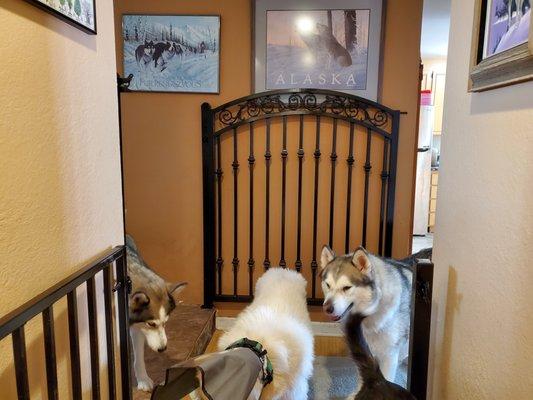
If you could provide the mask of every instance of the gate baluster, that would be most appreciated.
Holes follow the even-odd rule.
[[[381,187],[380,210],[380,216],[379,239],[379,253],[384,256],[384,250],[383,246],[384,242],[384,224],[385,202],[385,196],[387,183],[389,175],[388,168],[388,150],[389,144],[388,139],[384,138],[384,142],[383,159],[383,163],[381,177]]]
[[[234,181],[233,193],[234,203],[234,233],[233,248],[234,254],[232,262],[233,268],[233,282],[234,296],[237,296],[238,292],[238,269],[239,265],[238,252],[238,175],[239,167],[237,151],[238,151],[237,140],[237,128],[233,128],[233,135],[234,159],[232,164]]]
[[[253,222],[254,184],[254,163],[255,165],[254,146],[253,142],[254,140],[254,126],[252,122],[249,125],[250,138],[248,163],[249,165],[249,184],[250,188],[249,199],[250,204],[249,213],[249,258],[248,263],[249,271],[249,295],[252,296],[253,292],[253,270],[255,265],[255,261],[253,255],[253,243],[254,237],[253,233],[254,226]]]
[[[270,118],[266,118],[266,149],[264,157],[265,157],[266,169],[266,198],[265,229],[265,258],[263,263],[265,270],[269,269],[271,264],[269,258],[269,251],[270,211],[270,165],[271,161],[270,140]]]
[[[218,229],[218,233],[217,237],[218,241],[218,256],[216,262],[217,269],[218,289],[218,294],[221,295],[222,293],[222,268],[223,264],[222,251],[222,181],[223,171],[221,165],[221,145],[220,136],[217,136],[216,140],[217,154],[217,167],[215,171],[215,174],[217,178],[217,202],[218,208],[217,217],[218,221],[217,225]]]
[[[337,155],[336,151],[337,131],[337,119],[333,119],[333,127],[332,150],[330,156],[331,163],[330,194],[329,227],[329,244],[330,248],[333,248],[333,242],[334,220],[334,208],[335,186],[335,174]]]
[[[280,259],[279,266],[286,269],[285,250],[285,223],[286,189],[286,170],[288,153],[287,148],[287,116],[283,116],[283,132],[281,157],[282,159],[282,189],[281,212],[281,254]]]
[[[315,149],[313,154],[315,162],[314,165],[314,195],[313,218],[313,244],[311,268],[312,272],[312,298],[316,299],[316,274],[318,266],[317,261],[317,241],[318,203],[319,175],[319,164],[321,155],[320,146],[320,130],[321,120],[319,114],[316,117],[316,134]]]
[[[302,265],[301,256],[301,223],[302,211],[301,207],[302,201],[302,178],[303,170],[302,172],[303,164],[304,153],[303,144],[303,125],[304,119],[303,115],[300,115],[299,126],[299,148],[297,153],[298,159],[298,190],[297,231],[297,250],[295,266],[296,270],[300,273]]]
[[[352,122],[350,123],[349,144],[349,153],[347,159],[348,170],[347,187],[347,209],[345,231],[345,253],[349,253],[350,249],[350,228],[351,206],[352,179],[353,165],[355,161],[353,152],[354,144],[354,123]]]
[[[362,227],[362,246],[366,248],[367,242],[367,233],[368,211],[368,203],[369,181],[369,176],[372,166],[370,162],[371,144],[372,134],[370,128],[368,128],[367,131],[366,157],[364,168],[365,173],[364,194],[363,220]]]

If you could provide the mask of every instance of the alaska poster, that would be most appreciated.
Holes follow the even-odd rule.
[[[529,36],[531,20],[531,0],[488,0],[485,39],[484,58],[497,54],[527,42]]]
[[[344,9],[346,10],[276,11],[267,11],[266,89],[299,88],[315,88],[339,90],[366,90],[367,80],[370,10],[366,9]]]
[[[220,45],[219,41],[220,23],[220,16],[181,16],[159,15],[123,15],[123,23],[124,75],[134,74],[129,89],[140,91],[215,93],[219,93],[219,63]]]

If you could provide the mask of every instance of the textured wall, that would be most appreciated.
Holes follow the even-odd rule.
[[[533,320],[531,316],[533,271],[531,264],[533,253],[533,95],[533,81],[479,94],[467,94],[468,65],[473,17],[473,2],[452,1],[451,35],[447,78],[435,245],[435,261],[436,267],[433,350],[431,367],[433,376],[432,398],[436,400],[453,399],[531,399],[533,391]]]
[[[120,70],[122,65],[121,19],[123,13],[182,14],[221,14],[221,95],[150,93],[130,93],[123,95],[123,112],[127,230],[135,236],[146,259],[168,280],[187,280],[190,285],[183,295],[187,301],[197,303],[203,302],[203,274],[201,132],[200,106],[205,100],[215,106],[250,93],[250,71],[251,43],[250,20],[251,12],[249,0],[208,1],[204,0],[147,2],[138,0],[123,0],[115,4],[117,52],[117,62]],[[394,254],[400,256],[406,255],[410,249],[413,193],[414,159],[415,155],[418,91],[418,74],[422,0],[389,0],[383,58],[382,103],[409,113],[401,117],[398,173]],[[288,242],[294,243],[296,235],[295,223],[287,227]],[[344,234],[344,224],[336,224],[336,237],[341,238]],[[329,174],[323,173],[321,187],[329,187]],[[276,263],[279,259],[278,249],[272,248],[272,261]],[[258,175],[256,185],[260,187],[262,176]],[[231,273],[231,266],[228,260],[225,270]],[[277,225],[272,225],[272,231],[278,235]],[[295,220],[294,211],[288,218]],[[323,153],[327,158],[326,144]],[[278,246],[277,239],[271,246]]]
[[[116,71],[112,0],[97,0],[98,36],[87,35],[24,1],[4,0],[0,6],[0,51],[4,59],[0,72],[0,214],[0,283],[1,291],[0,316],[13,309],[76,270],[101,252],[122,242],[121,193],[115,75]],[[28,325],[27,343],[30,353],[30,375],[33,398],[43,398],[45,389],[43,368],[41,324],[38,318]],[[62,392],[66,389],[68,374],[65,303],[56,306],[59,373]],[[10,355],[10,338],[0,343],[0,398],[7,399],[15,397]],[[81,316],[82,344],[86,343],[85,318]],[[84,361],[83,372],[87,377],[89,365]]]

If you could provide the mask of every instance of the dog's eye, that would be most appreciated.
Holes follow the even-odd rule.
[[[352,288],[352,286],[346,286],[341,289],[345,292],[346,292]]]
[[[330,286],[327,282],[326,285],[329,290],[330,288]]]
[[[158,326],[157,325],[155,322],[147,322],[146,324],[150,327],[154,328]]]

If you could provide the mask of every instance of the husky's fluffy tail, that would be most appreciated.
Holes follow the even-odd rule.
[[[384,379],[384,378],[375,359],[371,354],[366,341],[363,335],[361,324],[364,318],[360,313],[349,317],[345,327],[346,333],[346,338],[352,357],[356,362],[359,370],[363,385],[361,386],[370,385],[376,382]]]
[[[350,315],[345,327],[346,338],[352,356],[358,367],[361,381],[360,390],[355,397],[355,400],[416,400],[412,394],[402,387],[393,383],[387,381],[382,374],[378,364],[372,355],[363,334],[361,324],[364,318],[363,316],[358,314],[354,315]]]

